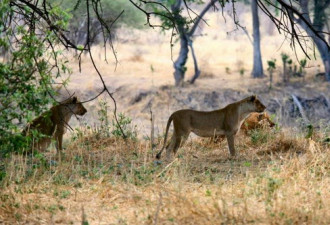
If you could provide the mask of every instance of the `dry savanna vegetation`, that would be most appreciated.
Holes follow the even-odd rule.
[[[75,133],[65,152],[58,158],[54,157],[54,152],[29,158],[19,155],[12,156],[5,164],[8,172],[1,195],[0,220],[6,224],[20,223],[27,224],[181,224],[327,224],[329,220],[329,182],[329,146],[321,142],[323,133],[311,139],[306,139],[295,132],[279,129],[270,129],[251,132],[249,136],[241,135],[236,146],[240,155],[234,159],[229,158],[226,142],[214,143],[207,139],[193,139],[180,149],[177,157],[171,162],[155,160],[155,150],[151,150],[149,141],[130,139],[124,142],[121,138],[107,137],[107,131],[89,129]],[[158,141],[163,140],[159,136]]]
[[[0,224],[167,224],[330,224],[330,197],[329,92],[330,85],[314,77],[320,70],[321,59],[308,61],[303,77],[294,77],[287,86],[281,83],[282,75],[281,53],[285,51],[292,59],[305,57],[300,51],[294,52],[285,37],[278,34],[275,28],[265,16],[261,15],[262,48],[264,68],[267,72],[267,60],[277,59],[273,88],[269,91],[269,75],[260,79],[251,79],[253,49],[244,31],[236,30],[229,18],[225,24],[220,12],[208,14],[207,21],[209,26],[201,25],[194,43],[202,75],[193,85],[185,85],[179,88],[173,86],[173,64],[171,60],[170,33],[160,35],[158,30],[129,30],[119,27],[114,44],[119,63],[112,61],[105,63],[103,49],[94,45],[92,53],[108,87],[117,101],[119,122],[128,138],[124,140],[112,114],[114,107],[110,98],[104,95],[93,101],[83,104],[88,111],[82,120],[71,119],[70,126],[74,129],[65,134],[64,151],[58,156],[53,143],[47,151],[31,155],[12,154],[0,162],[1,171],[7,171],[0,185]],[[267,111],[276,125],[272,128],[267,127],[251,131],[247,134],[239,133],[235,144],[238,156],[230,158],[226,140],[215,143],[207,138],[202,139],[192,135],[171,160],[156,160],[155,156],[163,144],[164,132],[167,119],[173,111],[184,108],[200,110],[213,110],[239,100],[255,93],[267,107]],[[87,55],[82,55],[81,72],[73,52],[64,55],[70,62],[72,73],[62,79],[69,82],[68,86],[59,90],[61,99],[74,92],[83,102],[95,96],[103,87]],[[238,9],[240,18],[251,35],[251,12],[243,7]],[[312,127],[308,127],[292,99],[292,95],[297,96]],[[193,72],[193,63],[190,57],[187,64],[187,79]],[[176,44],[172,52],[174,59],[179,50]]]

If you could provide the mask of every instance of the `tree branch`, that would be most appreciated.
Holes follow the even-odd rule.
[[[197,19],[195,21],[193,26],[188,33],[189,36],[192,36],[194,33],[199,23],[202,19],[203,17],[206,13],[211,7],[211,6],[215,4],[218,0],[211,0],[207,5],[197,17]]]

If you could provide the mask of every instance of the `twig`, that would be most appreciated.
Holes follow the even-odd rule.
[[[88,224],[88,223],[84,209],[84,206],[82,206],[82,220],[81,224],[84,225]]]
[[[151,128],[150,139],[151,149],[153,153],[153,151],[155,146],[154,141],[154,117],[151,106],[150,107],[150,114]]]
[[[114,104],[114,117],[117,124],[122,134],[124,139],[128,138],[127,137],[118,121],[117,114],[117,106],[116,101],[113,96],[108,89],[102,76],[98,68],[95,63],[91,50],[90,41],[90,13],[89,4],[89,0],[86,1],[87,11],[87,44],[88,50],[93,66],[99,77],[103,85],[104,89],[104,91],[106,91],[112,100]]]
[[[160,209],[162,202],[162,194],[160,191],[159,195],[159,199],[155,215],[154,220],[154,225],[157,225],[158,219],[158,217]]]

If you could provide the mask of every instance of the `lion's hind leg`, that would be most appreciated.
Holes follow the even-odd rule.
[[[176,148],[177,142],[177,138],[175,133],[174,132],[171,138],[170,142],[166,147],[166,156],[167,160],[170,160],[171,158],[171,152],[174,151],[175,146]]]
[[[174,132],[174,133],[171,139],[171,143],[170,143],[168,148],[167,149],[167,157],[170,158],[170,155],[172,151],[175,156],[177,152],[180,147],[184,145],[189,135],[189,132]]]
[[[169,144],[166,148],[166,155],[168,160],[172,159],[171,158],[171,153],[173,152],[174,155],[176,155],[178,148],[184,144],[187,138],[187,136],[179,136],[174,133]]]
[[[188,135],[183,135],[179,137],[176,142],[176,146],[173,148],[173,152],[175,156],[179,148],[183,146],[188,138]]]

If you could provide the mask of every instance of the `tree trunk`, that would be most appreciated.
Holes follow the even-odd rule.
[[[303,28],[312,39],[314,42],[321,56],[324,65],[325,71],[325,76],[326,80],[330,82],[330,50],[324,41],[319,38],[315,34],[308,26],[304,21],[300,19],[296,19],[297,23]],[[315,5],[313,26],[316,30],[320,31],[320,36],[325,36],[321,32],[323,29],[326,18],[325,17],[325,9],[326,11],[328,4],[329,6],[329,1],[319,1],[315,0],[314,3]],[[299,2],[305,19],[311,24],[311,20],[309,14],[308,4],[308,0],[300,0]]]
[[[325,12],[329,4],[329,0],[326,1],[322,0],[315,0],[314,3],[314,13],[313,26],[316,30],[321,31],[322,31],[327,20],[327,16]],[[313,41],[314,41],[320,53],[325,69],[325,77],[327,81],[330,81],[330,50],[322,40],[314,35]],[[329,41],[330,39],[330,35],[328,39]],[[324,36],[323,34],[320,35]]]
[[[189,43],[188,41],[191,50],[194,63],[195,73],[194,75],[190,81],[191,84],[193,84],[197,78],[198,78],[200,74],[200,70],[199,70],[196,56],[194,51],[193,44],[191,40],[189,40]]]
[[[182,86],[183,84],[186,69],[185,65],[187,61],[189,49],[188,48],[188,41],[187,32],[184,27],[184,24],[182,23],[183,19],[181,15],[180,14],[180,10],[182,2],[182,0],[176,0],[171,6],[171,10],[174,16],[177,29],[179,34],[180,40],[180,49],[178,58],[177,58],[173,64],[175,70],[174,72],[175,86]]]
[[[328,82],[330,82],[330,51],[329,49],[324,42],[317,37],[315,36],[312,37],[312,38],[317,47],[318,51],[319,51],[324,65],[325,73],[325,77]]]
[[[287,65],[286,61],[284,59],[283,61],[283,83],[286,84],[288,80],[288,79],[287,76],[288,78],[288,73],[286,65]]]
[[[253,20],[253,67],[252,76],[255,78],[263,77],[263,69],[261,53],[260,46],[260,35],[259,26],[258,9],[257,0],[252,0],[251,3],[252,14]]]
[[[174,61],[174,66],[175,72],[174,70],[175,85],[178,86],[182,86],[183,84],[186,69],[185,65],[187,61],[189,49],[188,48],[188,41],[187,36],[183,33],[184,34],[180,34],[180,50],[179,55],[175,62]]]
[[[188,43],[191,49],[191,51],[193,59],[195,71],[195,73],[190,82],[192,85],[199,76],[201,72],[198,67],[197,58],[194,51],[193,46],[193,42],[192,37],[199,23],[202,18],[211,7],[212,6],[214,5],[217,0],[211,0],[202,11],[197,19],[188,34]]]
[[[330,82],[330,51],[326,44],[319,38],[316,36],[314,34],[306,25],[307,24],[301,24],[304,22],[300,22],[302,23],[299,23],[305,30],[307,33],[313,40],[321,56],[325,71],[325,77],[328,82]]]

